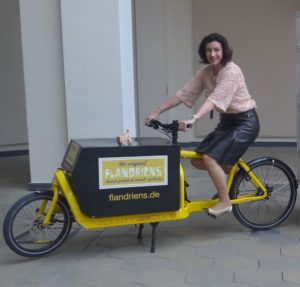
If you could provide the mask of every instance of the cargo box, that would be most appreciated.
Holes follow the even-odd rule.
[[[84,214],[93,217],[102,217],[149,213],[169,211],[175,211],[179,209],[179,163],[180,149],[178,145],[170,145],[166,139],[158,138],[134,138],[131,146],[119,146],[115,139],[83,139],[71,140],[64,158],[62,165],[72,188],[76,195],[81,209]]]

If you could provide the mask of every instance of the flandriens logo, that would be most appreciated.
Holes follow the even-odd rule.
[[[98,159],[99,171],[99,189],[123,188],[143,186],[149,186],[168,185],[168,157],[164,154],[159,156],[148,156],[126,157],[118,157],[100,158]]]

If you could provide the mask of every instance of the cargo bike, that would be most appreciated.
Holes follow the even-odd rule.
[[[166,124],[153,120],[150,125],[155,129],[167,135],[170,139],[158,138],[135,138],[130,146],[119,146],[114,139],[87,139],[71,140],[62,163],[62,167],[57,169],[50,189],[29,194],[18,200],[7,213],[3,225],[4,238],[10,249],[21,256],[36,257],[45,255],[57,249],[67,238],[74,222],[86,229],[99,229],[118,226],[131,225],[139,226],[138,238],[142,238],[142,231],[145,224],[152,224],[152,233],[151,252],[155,251],[156,228],[159,222],[187,219],[191,213],[202,212],[213,206],[218,200],[216,195],[209,199],[192,201],[188,197],[184,171],[180,159],[202,158],[202,155],[194,151],[182,149],[177,142],[179,121]],[[241,159],[233,165],[228,175],[227,185],[233,209],[233,214],[240,223],[253,230],[263,230],[272,228],[282,223],[290,215],[296,200],[298,184],[294,172],[283,162],[273,157],[261,157],[246,163]]]

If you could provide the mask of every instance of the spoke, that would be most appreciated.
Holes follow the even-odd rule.
[[[253,224],[264,225],[272,224],[272,223],[280,218],[286,213],[291,197],[291,188],[289,180],[286,174],[279,168],[275,165],[264,165],[253,169],[254,174],[257,176],[266,187],[269,194],[266,199],[261,201],[244,203],[239,204],[238,208],[242,217]],[[252,186],[251,182],[246,180],[245,178],[241,178],[241,181],[239,185],[239,189],[237,193],[240,198],[249,196],[257,190]]]
[[[51,218],[50,223],[46,226],[42,226],[42,222],[45,212],[38,217],[38,211],[45,199],[40,199],[31,202],[24,206],[17,214],[15,218],[14,223],[12,227],[12,232],[15,239],[16,243],[24,248],[31,250],[38,250],[54,243],[60,235],[66,223],[65,215],[60,207],[60,211],[59,215],[55,215]],[[48,202],[46,203],[44,211],[46,211],[49,204],[50,200],[47,199]]]
[[[22,237],[30,234],[30,229],[28,229],[23,231],[19,234],[20,235],[15,236],[16,240],[18,240]]]

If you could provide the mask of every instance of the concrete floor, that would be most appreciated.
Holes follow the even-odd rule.
[[[75,224],[70,236],[58,250],[44,257],[36,259],[23,258],[13,253],[5,244],[2,233],[0,235],[0,287],[52,287],[56,286],[69,287],[100,287],[144,287],[155,286],[159,287],[226,286],[240,287],[245,286],[300,286],[300,205],[298,199],[294,209],[287,220],[280,226],[269,231],[254,232],[241,225],[230,213],[222,219],[213,219],[203,214],[193,214],[186,220],[159,224],[156,245],[156,253],[149,253],[151,230],[150,226],[145,227],[143,240],[139,241],[136,237],[138,230],[133,226],[110,228],[93,231],[85,231]],[[3,223],[6,212],[17,199],[28,193],[27,187],[30,180],[29,169],[29,160],[27,156],[0,158],[0,222]],[[215,194],[214,189],[206,173],[193,170],[188,162],[184,162],[188,182],[190,183],[189,192],[191,198]],[[296,148],[251,148],[243,158],[247,160],[260,156],[274,156],[286,162],[297,174],[297,159]]]

